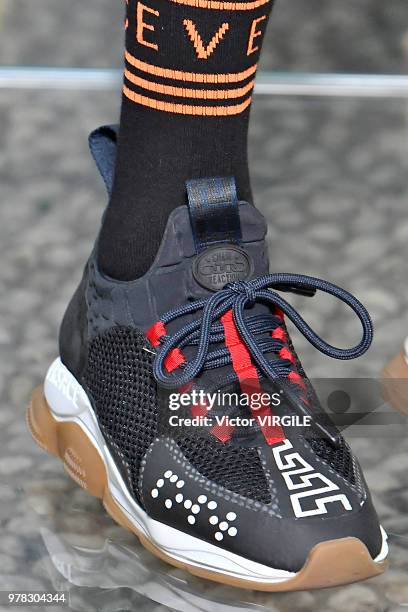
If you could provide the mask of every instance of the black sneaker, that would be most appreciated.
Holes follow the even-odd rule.
[[[103,275],[97,267],[96,246],[87,264],[81,282],[65,314],[60,331],[60,357],[50,366],[43,388],[35,390],[27,417],[33,437],[43,448],[61,458],[69,475],[91,494],[101,498],[106,509],[117,522],[133,531],[145,547],[167,562],[202,577],[237,586],[269,591],[307,589],[344,584],[380,574],[386,568],[387,546],[358,463],[338,431],[324,418],[313,390],[302,369],[285,327],[286,314],[315,347],[334,358],[349,359],[364,353],[372,339],[371,321],[362,305],[348,293],[322,280],[291,274],[268,274],[265,221],[256,207],[237,200],[233,178],[214,178],[189,181],[187,187],[189,204],[180,206],[171,213],[160,249],[149,272],[133,282],[118,282]],[[318,288],[346,302],[360,318],[364,332],[362,342],[352,350],[335,349],[319,338],[281,295],[282,290],[313,295]],[[90,135],[91,149],[107,186],[111,187],[116,150],[116,130],[106,127]]]

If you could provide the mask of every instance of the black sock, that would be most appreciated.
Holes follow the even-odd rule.
[[[145,273],[154,259],[170,212],[186,201],[185,181],[192,178],[219,176],[235,176],[239,199],[252,201],[247,160],[247,132],[253,83],[262,42],[273,0],[248,0],[235,2],[210,0],[129,0],[127,10],[126,63],[116,171],[112,197],[105,215],[99,242],[99,265],[107,275],[124,280],[131,280]]]

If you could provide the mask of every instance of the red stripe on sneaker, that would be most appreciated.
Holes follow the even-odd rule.
[[[256,369],[253,365],[248,351],[241,340],[233,320],[232,311],[228,311],[221,319],[224,329],[226,345],[230,353],[233,367],[239,379],[242,391],[250,396],[254,393],[261,393],[262,391]],[[262,425],[259,420],[266,416],[273,416],[270,410],[267,406],[256,410],[251,407],[252,414],[259,421],[264,437],[269,445],[278,443],[285,439],[284,433],[280,426],[271,426],[267,424]],[[162,337],[167,335],[165,326],[162,321],[157,321],[146,331],[146,336],[153,346],[158,346]],[[181,349],[176,348],[171,350],[164,362],[164,366],[168,372],[172,372],[186,361]],[[234,427],[227,424],[213,426],[210,433],[223,442],[227,442],[231,437]],[[205,416],[209,413],[207,405],[200,403],[191,406],[190,410],[193,417],[198,416]],[[181,393],[190,391],[194,384],[190,383],[179,390]]]
[[[306,385],[301,375],[296,371],[291,371],[288,375],[288,379],[293,383],[298,385],[300,387],[305,391],[306,389]],[[296,357],[294,353],[287,347],[283,347],[279,352],[279,356],[283,359],[289,360],[292,364],[296,365]],[[272,331],[271,336],[275,339],[281,340],[283,342],[287,342],[287,336],[285,330],[281,327],[277,327]],[[283,321],[284,321],[284,313],[279,308],[275,308],[275,315]],[[309,406],[310,403],[307,399],[302,397],[302,401]]]
[[[164,365],[167,371],[171,372],[178,368],[182,364],[186,361],[183,354],[181,350],[177,348],[170,350],[168,355],[164,361]],[[162,337],[167,335],[165,326],[162,321],[157,321],[146,332],[146,336],[153,346],[158,346]]]
[[[277,307],[275,307],[274,315],[283,321],[284,321],[284,314],[283,310]]]
[[[275,339],[281,340],[283,342],[287,341],[286,340],[286,334],[283,328],[279,327],[277,327],[272,331],[271,336]]]
[[[283,359],[289,360],[292,364],[294,364],[296,360],[294,355],[287,347],[283,347],[279,352],[279,356]]]
[[[178,368],[181,364],[185,363],[185,359],[183,355],[181,350],[177,348],[171,350],[167,356],[164,361],[164,365],[167,371],[171,372]]]
[[[153,346],[158,346],[160,343],[160,338],[166,335],[166,331],[164,323],[162,321],[158,321],[152,325],[147,331],[145,335]]]
[[[246,347],[242,341],[234,322],[232,310],[229,310],[220,318],[224,328],[225,341],[226,346],[230,352],[233,368],[239,380],[242,392],[247,393],[249,397],[255,393],[262,393],[262,390],[256,368],[252,362],[250,354]],[[264,406],[259,409],[253,409],[251,405],[251,409],[253,416],[257,419],[266,440],[269,445],[277,444],[285,440],[285,435],[280,425],[274,426],[266,424],[262,425],[260,421],[262,417],[268,416],[272,417],[273,413],[268,406]]]
[[[199,404],[194,404],[191,406],[191,410],[190,410],[193,417],[203,417],[207,416],[208,410],[206,405],[205,404],[197,403]]]
[[[165,326],[162,321],[157,321],[146,331],[146,336],[153,346],[158,346],[162,337],[167,335]],[[164,362],[164,366],[168,372],[171,372],[177,368],[186,361],[181,349],[175,348],[168,355]],[[206,404],[198,404],[192,404],[190,411],[193,417],[200,416],[198,417],[203,417],[207,415],[208,411]],[[195,384],[191,381],[178,390],[180,394],[189,393]]]
[[[222,442],[224,443],[230,440],[232,433],[234,429],[234,426],[225,424],[221,425],[217,425],[213,426],[210,433],[213,435]]]
[[[297,372],[293,371],[288,374],[288,378],[292,383],[296,384],[304,390],[306,390],[306,385],[302,377]]]

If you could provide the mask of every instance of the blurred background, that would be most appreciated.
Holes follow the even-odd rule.
[[[406,73],[408,59],[407,6],[405,0],[360,0],[356,2],[332,0],[277,0],[264,45],[262,68],[283,71],[374,73]],[[118,0],[72,0],[65,2],[54,0],[1,0],[1,62],[5,65],[42,65],[94,67],[122,67],[122,25],[124,12],[122,3]]]
[[[368,436],[361,429],[350,441],[362,462],[382,523],[390,534],[392,569],[382,577],[365,583],[321,592],[271,595],[221,588],[165,566],[145,552],[134,538],[110,521],[98,501],[90,498],[65,476],[60,464],[37,449],[25,429],[25,407],[32,389],[41,382],[47,367],[57,353],[57,330],[63,311],[76,285],[98,229],[107,197],[87,150],[87,134],[98,125],[118,120],[123,40],[123,6],[119,0],[0,0],[0,257],[0,498],[0,589],[39,590],[57,588],[69,592],[72,610],[251,610],[363,612],[378,611],[402,612],[408,604],[408,447],[406,422],[399,422],[399,434]],[[385,362],[398,350],[408,330],[407,260],[408,256],[408,72],[408,8],[406,0],[277,0],[265,41],[250,131],[250,152],[253,186],[258,206],[268,219],[272,270],[305,273],[324,277],[354,292],[369,308],[377,330],[374,345],[367,355],[353,363],[336,363],[319,354],[295,333],[293,338],[311,377],[377,377]],[[328,340],[345,347],[356,340],[360,330],[348,313],[330,299],[312,299],[295,301],[305,319]]]

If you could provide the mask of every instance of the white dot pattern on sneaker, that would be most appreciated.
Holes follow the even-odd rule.
[[[224,536],[226,533],[231,537],[235,537],[238,532],[237,528],[234,526],[230,527],[229,523],[236,520],[237,516],[235,512],[228,512],[226,515],[226,519],[219,522],[220,518],[216,515],[209,516],[209,523],[212,525],[218,525],[219,530],[213,535],[217,541],[222,541]],[[211,501],[208,505],[209,508]]]
[[[191,525],[195,525],[198,517],[203,507],[213,511],[218,507],[218,503],[214,500],[208,499],[207,495],[201,494],[198,496],[195,502],[190,499],[184,499],[184,495],[180,491],[185,485],[185,481],[180,479],[178,475],[171,470],[166,470],[161,477],[157,480],[156,485],[151,491],[151,496],[154,500],[160,496],[160,490],[165,484],[165,478],[171,485],[175,485],[176,489],[174,500],[170,496],[165,498],[164,505],[169,511],[173,506],[173,502],[183,505],[185,509],[191,512],[187,517],[187,522]],[[218,527],[214,534],[215,540],[221,542],[226,534],[231,537],[235,537],[239,530],[234,526],[230,526],[230,523],[236,520],[237,516],[235,512],[230,511],[226,514],[225,519],[213,513],[208,519],[209,524]],[[169,484],[167,484],[165,489],[169,489]],[[169,490],[165,491],[169,496]]]

